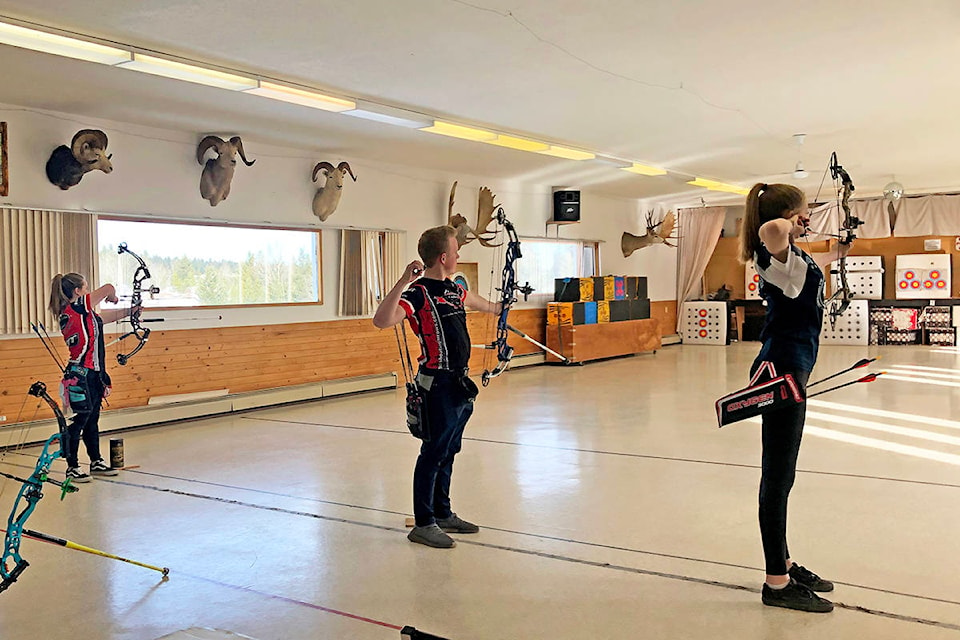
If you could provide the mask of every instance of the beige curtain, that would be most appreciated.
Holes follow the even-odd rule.
[[[682,209],[678,211],[679,238],[677,289],[678,308],[685,301],[700,294],[701,280],[718,241],[723,227],[726,211],[726,207],[706,207],[691,209]],[[677,331],[680,332],[681,314],[678,314]]]
[[[30,323],[38,321],[51,328],[56,326],[55,320],[47,309],[51,280],[57,273],[76,272],[85,275],[91,284],[97,283],[96,216],[27,209],[0,208],[0,299],[2,306],[0,313],[0,334],[23,334],[31,332]]]
[[[380,300],[399,278],[403,271],[404,263],[403,234],[396,232],[353,230],[341,230],[340,294],[338,313],[342,316],[373,315]]]
[[[900,198],[901,206],[899,210],[894,231],[894,235],[898,237],[960,235],[960,195],[929,195],[923,196]]]
[[[850,201],[851,214],[865,223],[857,231],[857,237],[865,239],[882,238],[891,237],[891,229],[900,209],[899,203],[894,203],[892,215],[890,209],[890,203],[882,199],[870,199],[864,200]],[[844,213],[836,201],[833,201],[811,210],[810,225],[811,232],[809,240],[814,241],[830,239],[829,235],[820,236],[816,234],[837,234]]]

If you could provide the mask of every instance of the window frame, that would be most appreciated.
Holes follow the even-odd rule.
[[[301,302],[274,302],[222,305],[166,306],[150,306],[149,310],[174,311],[184,311],[190,309],[250,309],[270,307],[295,307],[320,306],[324,305],[323,284],[323,242],[322,229],[313,227],[299,227],[295,225],[272,225],[249,223],[220,222],[207,220],[169,219],[138,216],[127,216],[111,214],[97,214],[97,225],[101,220],[110,221],[149,223],[212,227],[305,232],[313,233],[316,246],[317,264],[317,301]],[[98,235],[96,243],[97,259],[97,267],[100,271],[99,256],[99,225],[97,229]]]
[[[519,236],[521,243],[521,253],[526,242],[553,244],[577,244],[577,259],[578,271],[583,272],[583,267],[584,263],[583,256],[585,245],[593,245],[594,249],[594,275],[601,274],[601,257],[600,246],[603,241],[597,240],[571,238],[552,238],[540,236]],[[552,288],[549,290],[539,291],[535,290],[530,297],[533,301],[545,296],[552,300],[555,293]],[[555,278],[572,277],[588,277],[577,274],[576,276],[566,275],[555,275]]]

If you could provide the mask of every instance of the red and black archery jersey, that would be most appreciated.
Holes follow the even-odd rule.
[[[438,280],[424,277],[417,280],[401,295],[400,304],[421,344],[421,354],[417,361],[425,369],[461,372],[467,368],[470,355],[470,340],[467,328],[464,301],[467,293],[464,288],[448,279]]]
[[[105,371],[104,352],[103,323],[101,318],[95,311],[91,302],[91,297],[88,293],[73,303],[66,306],[59,318],[60,329],[70,353],[70,362],[91,370],[100,371]]]

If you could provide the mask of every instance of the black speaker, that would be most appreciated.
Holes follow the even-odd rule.
[[[556,191],[553,193],[554,205],[554,209],[553,218],[554,222],[579,222],[580,218],[580,191]]]

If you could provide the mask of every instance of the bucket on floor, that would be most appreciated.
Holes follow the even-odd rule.
[[[124,467],[124,447],[122,438],[116,438],[109,441],[110,447],[110,458],[111,468],[116,469],[120,469]]]

